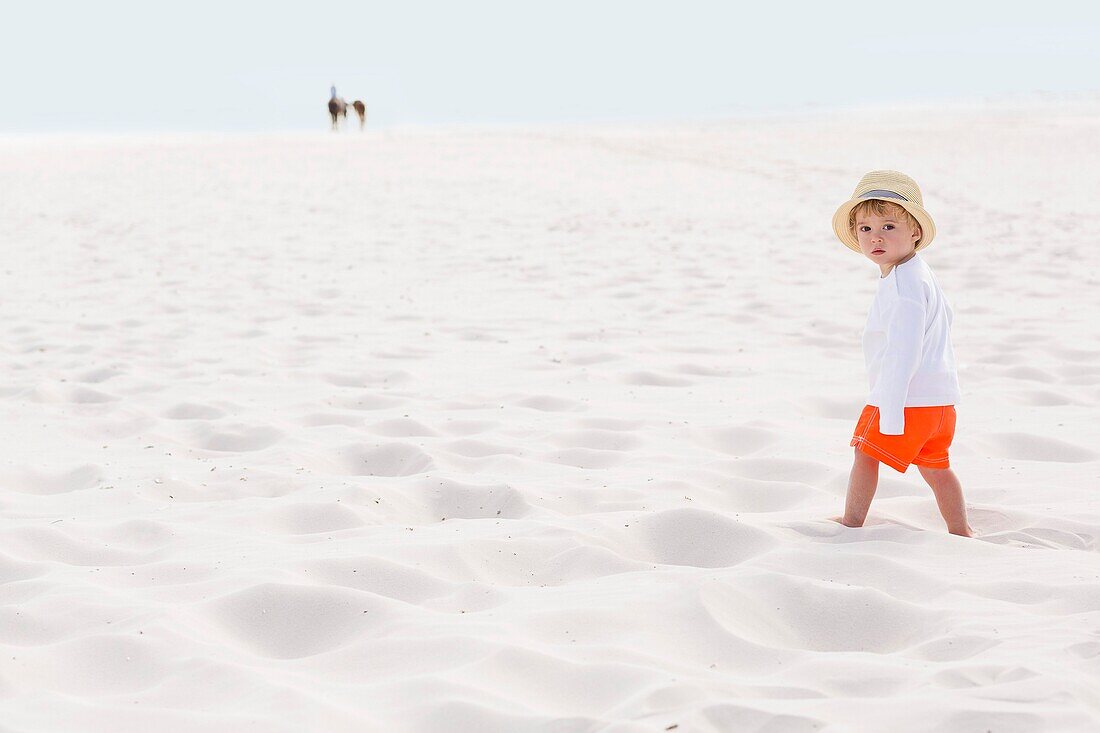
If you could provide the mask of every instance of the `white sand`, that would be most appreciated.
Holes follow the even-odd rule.
[[[1100,100],[877,111],[690,125],[156,138],[21,137],[0,141],[0,215],[3,259],[0,512],[0,731],[446,731],[481,732],[1094,731],[1100,728],[1100,467],[1097,224],[1100,218]],[[920,181],[941,233],[925,254],[957,312],[953,336],[963,392],[952,456],[979,539],[950,536],[916,467],[903,476],[884,466],[867,526],[853,530],[827,520],[842,510],[853,448],[847,444],[867,391],[859,339],[878,269],[834,241],[828,219],[867,168],[904,169]]]

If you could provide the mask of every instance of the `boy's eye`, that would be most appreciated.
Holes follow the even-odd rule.
[[[886,224],[885,226],[884,224],[884,228],[889,230],[894,228],[894,225],[890,224]]]
[[[859,227],[859,231],[869,231],[870,227],[866,225],[862,225]]]

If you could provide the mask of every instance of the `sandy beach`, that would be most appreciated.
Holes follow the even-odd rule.
[[[25,135],[0,138],[0,244],[4,253],[0,377],[0,732],[62,731],[349,731],[498,733],[1079,732],[1100,730],[1100,338],[1100,279],[1090,231],[1100,216],[1100,96],[932,106],[883,107],[673,124],[369,129],[311,133],[132,136]],[[880,468],[879,490],[862,529],[828,521],[842,511],[853,451],[848,442],[868,391],[859,341],[879,269],[835,240],[829,218],[867,169],[901,169],[919,181],[940,233],[923,255],[955,308],[953,340],[963,395],[950,463],[962,482],[976,539],[949,536],[920,472]]]

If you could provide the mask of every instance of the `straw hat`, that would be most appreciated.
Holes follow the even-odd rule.
[[[849,249],[861,254],[857,237],[848,225],[850,213],[855,206],[867,199],[878,199],[896,204],[907,210],[920,224],[922,235],[915,246],[918,252],[930,244],[936,233],[934,222],[923,206],[923,201],[919,187],[913,179],[897,171],[885,170],[877,170],[866,173],[860,180],[851,199],[840,206],[833,217],[833,229],[837,236]]]

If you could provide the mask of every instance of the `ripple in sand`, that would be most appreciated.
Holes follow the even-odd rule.
[[[48,404],[81,404],[92,405],[109,403],[119,401],[121,397],[86,387],[70,387],[49,383],[36,385],[29,393],[28,398],[32,402]]]
[[[888,595],[876,589],[795,577],[782,573],[765,573],[713,582],[703,590],[704,604],[717,621],[734,633],[759,644],[784,648],[828,652],[855,651],[885,654],[898,652],[944,632],[944,614]]]
[[[455,518],[475,519],[482,518],[518,518],[526,515],[531,511],[531,507],[518,490],[504,484],[481,485],[464,483],[449,479],[432,477],[421,480],[413,485],[411,492],[423,506],[428,517],[436,519]]]
[[[704,704],[696,711],[683,719],[687,730],[694,730],[697,723],[699,730],[734,731],[781,731],[785,733],[819,733],[827,727],[826,719],[806,717],[801,715],[777,713],[767,709],[757,709],[742,704],[728,703]],[[680,720],[682,716],[677,715],[675,719]]]
[[[376,422],[367,426],[367,430],[374,434],[389,437],[430,437],[437,436],[439,432],[416,420],[402,417]]]
[[[726,454],[737,456],[746,456],[780,440],[780,432],[773,430],[742,425],[717,428],[699,429],[693,431],[695,441],[701,445]]]
[[[16,581],[38,577],[46,573],[48,568],[45,564],[26,562],[0,554],[0,585]]]
[[[365,411],[381,410],[402,404],[402,400],[387,396],[368,393],[364,393],[359,395],[350,397],[340,397],[327,400],[330,406],[342,409]]]
[[[94,696],[131,693],[155,687],[177,667],[180,657],[175,649],[135,633],[126,635],[94,634],[56,643],[41,649],[23,650],[20,656],[20,678],[25,683],[71,695]]]
[[[110,367],[102,367],[84,371],[75,377],[73,381],[85,383],[100,383],[121,375],[126,373],[124,370]]]
[[[338,425],[352,427],[357,427],[363,425],[363,418],[357,415],[342,413],[313,412],[302,416],[298,418],[298,423],[304,426],[311,427],[324,427]]]
[[[211,420],[218,419],[226,415],[225,411],[214,406],[194,403],[178,403],[162,413],[163,417],[175,420],[192,420],[196,419],[207,420]]]
[[[775,458],[746,458],[742,459],[724,461],[721,465],[727,473],[748,478],[766,481],[782,481],[807,483],[812,485],[822,482],[832,473],[833,469],[825,464],[795,459]]]
[[[100,539],[75,538],[57,527],[62,525],[53,525],[49,527],[29,526],[8,530],[5,536],[7,546],[17,551],[19,556],[56,562],[81,567],[139,565],[155,559],[155,551],[131,551],[110,547]]]
[[[996,639],[977,635],[965,635],[946,636],[930,640],[906,652],[905,656],[939,662],[955,661],[970,658],[996,646],[1002,642]]]
[[[502,455],[518,456],[523,452],[518,448],[492,443],[486,441],[470,439],[460,439],[441,445],[443,449],[457,455],[472,458],[481,458]]]
[[[501,424],[497,421],[493,420],[448,420],[438,426],[441,431],[447,434],[452,435],[464,436],[482,433],[496,428]]]
[[[1007,399],[1020,404],[1041,407],[1049,407],[1073,404],[1072,400],[1064,394],[1048,390],[1014,390],[1002,395]]]
[[[176,532],[170,523],[146,519],[131,519],[113,524],[98,531],[98,536],[108,541],[111,546],[143,551],[158,549],[171,544],[176,536]]]
[[[573,448],[544,454],[542,460],[583,469],[605,469],[622,463],[625,459],[622,453],[617,451],[594,450],[585,448]]]
[[[690,363],[676,365],[674,369],[677,373],[695,376],[716,377],[729,377],[733,375],[732,370]]]
[[[207,424],[196,425],[192,430],[191,444],[200,449],[222,452],[250,452],[264,449],[278,442],[284,436],[280,430],[264,425],[238,424],[221,424],[216,428]]]
[[[641,547],[641,557],[657,563],[698,567],[728,567],[772,549],[779,542],[765,532],[712,511],[692,508],[681,508],[645,515],[631,523],[631,528],[621,536],[631,539]]]
[[[683,387],[694,385],[695,381],[678,377],[660,374],[655,372],[647,371],[639,371],[626,374],[620,378],[623,383],[628,384],[642,386]]]
[[[438,578],[424,571],[381,558],[367,555],[366,556],[319,560],[303,563],[300,569],[306,572],[305,576],[317,583],[364,591],[408,603],[421,604],[425,601],[452,592],[456,584]]]
[[[620,360],[624,358],[621,354],[610,352],[601,352],[597,353],[583,354],[565,358],[565,361],[573,365],[584,366]]]
[[[1090,641],[1074,644],[1066,647],[1065,651],[1069,652],[1082,659],[1092,659],[1100,656],[1100,641]]]
[[[391,618],[390,610],[381,597],[349,589],[264,582],[221,597],[203,605],[202,612],[227,634],[231,641],[257,655],[280,659],[297,659],[336,649],[355,641],[359,636],[379,627]]]
[[[1034,367],[1026,366],[1014,366],[1003,371],[1001,375],[1013,378],[1048,383],[1048,384],[1057,381],[1056,377],[1048,372]]]
[[[88,464],[61,470],[43,470],[26,467],[0,470],[0,484],[6,489],[22,493],[40,495],[53,495],[88,489],[102,485],[104,480],[102,470],[99,466]]]
[[[357,443],[347,445],[337,451],[336,458],[338,464],[344,472],[350,475],[395,477],[412,475],[426,472],[434,468],[432,458],[418,447],[405,443],[395,442],[369,447]]]
[[[396,370],[382,373],[330,373],[323,375],[324,381],[335,386],[353,388],[366,388],[382,386],[391,386],[408,382],[413,378],[409,372],[402,370]]]
[[[850,420],[854,426],[865,403],[862,399],[857,398],[845,399],[833,399],[825,397],[809,396],[804,396],[800,400],[798,405],[805,414],[828,419],[835,419]]]
[[[715,489],[722,497],[722,507],[728,510],[750,513],[763,513],[787,510],[798,505],[813,497],[816,493],[813,489],[802,484],[792,482],[766,481],[744,478],[724,479],[722,484]]]
[[[286,505],[268,512],[259,520],[272,531],[293,535],[302,535],[336,531],[365,525],[355,511],[341,504],[330,502],[300,502]]]
[[[549,395],[534,395],[515,400],[515,405],[546,412],[558,412],[577,411],[584,410],[585,406],[581,403],[575,400]]]
[[[601,430],[632,431],[641,427],[646,423],[642,420],[611,418],[592,417],[590,418],[582,418],[575,421],[577,425],[583,428],[592,428]]]
[[[1002,458],[1054,462],[1077,463],[1093,461],[1100,457],[1096,452],[1062,440],[1028,433],[994,433],[975,439],[987,447],[994,456]]]
[[[629,451],[639,446],[641,442],[635,435],[629,432],[622,431],[595,429],[575,430],[554,433],[547,437],[547,442],[563,448],[579,448],[609,451]]]

